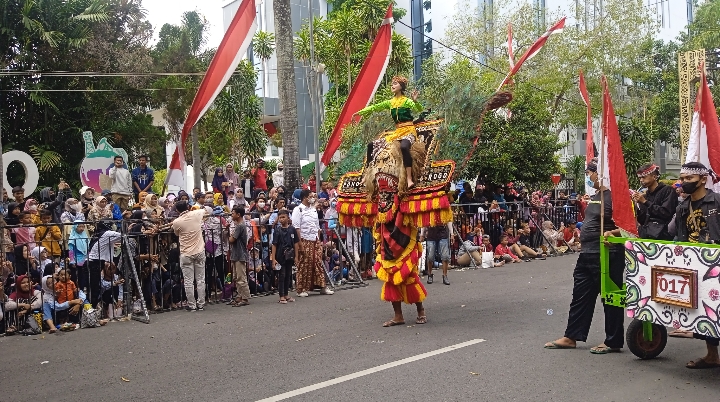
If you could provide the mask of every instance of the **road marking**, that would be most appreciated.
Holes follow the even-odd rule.
[[[483,339],[475,339],[446,347],[433,351],[410,357],[397,361],[385,364],[329,380],[295,390],[257,401],[258,402],[273,402],[280,401],[304,394],[355,379],[406,364],[421,360],[430,357],[449,352],[486,341]]]

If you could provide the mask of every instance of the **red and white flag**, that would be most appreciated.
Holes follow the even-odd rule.
[[[634,237],[638,236],[633,204],[629,190],[629,186],[620,136],[606,78],[602,76],[603,95],[602,132],[604,148],[603,162],[600,166],[599,176],[606,187],[612,190],[612,217],[615,224],[621,231],[624,237]]]
[[[566,16],[564,17],[551,27],[540,37],[536,41],[523,55],[517,63],[511,66],[511,70],[499,86],[497,90],[498,91],[506,84],[507,84],[525,62],[535,56],[541,49],[544,46],[550,35],[562,32],[565,25]]]
[[[392,2],[388,7],[385,17],[367,57],[344,105],[321,158],[321,172],[329,164],[333,156],[340,146],[344,127],[351,122],[353,114],[367,106],[380,85],[385,74],[391,53],[392,23]]]
[[[712,96],[707,83],[704,66],[700,66],[701,81],[695,104],[691,131],[687,150],[685,163],[694,162],[700,162],[717,173],[720,172],[720,125]],[[706,184],[706,187],[715,191],[720,191],[720,183],[716,183],[709,179]]]
[[[590,100],[582,70],[579,70],[579,87],[580,93],[587,110],[586,113],[586,124],[587,128],[586,141],[586,166],[588,165],[595,155],[594,140],[592,126],[592,112]],[[596,191],[593,187],[585,183],[585,194],[594,195]]]
[[[171,161],[165,183],[179,186],[184,189],[185,185],[185,164],[184,153],[190,131],[198,122],[211,106],[213,102],[230,78],[241,60],[245,55],[257,28],[256,17],[256,8],[254,0],[243,0],[223,38],[213,59],[202,81],[183,126],[180,142],[176,148]]]

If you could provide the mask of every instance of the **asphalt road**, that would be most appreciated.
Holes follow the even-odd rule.
[[[316,295],[280,306],[275,296],[253,299],[251,307],[208,306],[204,312],[176,312],[153,315],[150,325],[136,322],[112,323],[105,327],[55,335],[0,338],[0,401],[256,401],[308,387],[312,390],[286,400],[351,401],[411,400],[420,401],[627,401],[719,400],[720,396],[720,369],[699,371],[684,369],[685,362],[704,355],[704,343],[695,340],[671,339],[660,358],[641,362],[626,350],[621,354],[591,355],[588,349],[604,341],[601,306],[598,302],[589,344],[580,344],[577,350],[544,350],[542,345],[563,335],[571,296],[573,255],[485,270],[450,272],[451,286],[444,286],[439,279],[430,286],[426,306],[429,324],[414,326],[415,308],[405,307],[406,326],[383,328],[380,323],[392,317],[390,304],[379,301],[380,283],[375,279],[368,287],[341,291],[331,296]],[[458,349],[442,349],[474,340],[483,340]],[[406,359],[436,351],[443,352],[420,360]],[[318,389],[317,384],[334,379],[342,382]],[[383,370],[380,366],[394,362],[403,363]],[[363,377],[356,373],[370,369]]]

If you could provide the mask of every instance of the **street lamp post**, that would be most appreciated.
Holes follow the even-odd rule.
[[[317,80],[318,76],[317,66],[315,64],[314,33],[314,29],[312,0],[308,0],[309,16],[309,34],[310,38],[309,42],[310,52],[310,77],[308,89],[311,102],[311,109],[314,134],[315,158],[315,163],[316,193],[319,194],[321,187],[320,161],[319,124],[317,104],[319,104],[319,89]]]

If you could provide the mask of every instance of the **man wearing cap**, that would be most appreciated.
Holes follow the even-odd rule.
[[[601,279],[600,244],[602,236],[615,236],[621,234],[612,218],[612,198],[611,191],[605,187],[597,172],[597,158],[593,158],[586,168],[586,181],[593,184],[593,188],[597,189],[586,209],[585,219],[580,236],[582,246],[573,274],[574,283],[567,325],[564,337],[545,344],[545,349],[575,349],[578,341],[583,342],[587,340],[600,287]],[[592,354],[604,354],[620,351],[624,344],[624,308],[603,304],[605,316],[605,341],[599,345],[590,349]],[[624,282],[625,258],[623,244],[608,245],[610,253],[609,264],[610,278],[620,287]],[[601,233],[601,203],[604,209],[604,227],[605,233]]]
[[[682,189],[684,193],[689,195],[677,208],[675,223],[677,234],[674,240],[680,242],[715,244],[720,242],[720,194],[714,192],[706,187],[709,175],[715,176],[713,172],[699,162],[690,162],[681,166],[680,177],[682,184]],[[706,340],[707,352],[706,356],[687,363],[686,367],[692,369],[700,369],[720,367],[720,358],[718,354],[718,347],[720,343],[720,339],[698,334],[693,334],[693,338]]]
[[[276,170],[272,175],[273,186],[276,188],[282,186],[284,186],[284,173],[283,171],[284,167],[283,163],[278,163],[277,166]]]
[[[639,236],[644,239],[667,240],[672,240],[672,236],[669,234],[668,225],[672,219],[677,207],[677,198],[672,188],[658,181],[660,173],[658,165],[652,164],[645,164],[638,169],[637,174],[642,185],[642,189],[632,194],[632,198],[634,202],[636,210],[636,215],[639,227]]]
[[[110,191],[113,203],[119,206],[122,211],[126,210],[129,204],[129,200],[132,193],[133,180],[130,171],[126,168],[122,156],[115,156],[114,160],[114,164],[109,173],[112,183]]]

